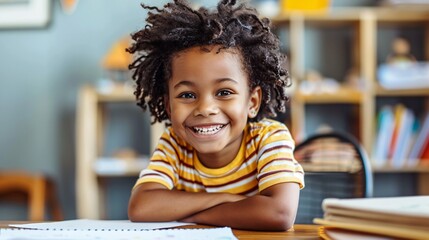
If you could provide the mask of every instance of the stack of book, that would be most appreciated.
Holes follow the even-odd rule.
[[[407,108],[401,104],[394,106],[387,105],[381,108],[378,116],[377,125],[377,133],[375,141],[375,145],[372,158],[374,165],[379,166],[390,165],[394,167],[399,167],[408,166],[412,167],[418,165],[423,160],[429,160],[429,112],[425,113],[422,120],[415,116],[412,110]]]
[[[350,238],[360,236],[372,236],[376,239],[378,237],[386,239],[386,237],[413,239],[429,239],[429,196],[408,196],[406,197],[365,198],[351,199],[336,199],[330,198],[323,201],[322,206],[324,213],[323,219],[318,218],[314,219],[314,223],[324,225],[323,236],[327,236],[330,239],[336,239],[336,236],[341,236],[344,240],[346,235]]]

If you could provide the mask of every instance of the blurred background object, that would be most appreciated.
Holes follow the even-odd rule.
[[[131,44],[131,38],[129,37],[124,37],[117,41],[116,41],[103,58],[102,63],[102,67],[105,69],[111,70],[115,70],[128,71],[128,65],[130,64],[132,60],[132,56],[130,53],[126,52],[126,48],[128,48]]]
[[[68,14],[72,14],[75,10],[78,4],[79,0],[60,0],[63,11]]]
[[[387,63],[410,62],[415,62],[416,58],[411,54],[411,47],[409,42],[405,37],[399,36],[392,41],[391,48],[391,54],[389,54],[386,60]]]
[[[281,0],[281,8],[283,12],[292,11],[325,11],[329,9],[330,4],[330,0],[307,0],[303,1],[299,0]]]
[[[51,0],[28,0],[24,1],[14,0],[0,0],[0,28],[34,28],[45,27],[49,22],[51,18]]]

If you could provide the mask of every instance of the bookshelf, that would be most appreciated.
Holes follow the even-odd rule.
[[[148,163],[148,157],[144,156],[136,159],[120,159],[109,156],[103,156],[103,152],[105,141],[106,122],[109,115],[106,111],[106,105],[113,103],[134,103],[135,99],[131,90],[124,87],[114,87],[108,91],[102,92],[91,86],[83,86],[79,93],[77,110],[76,129],[76,194],[77,214],[78,218],[99,219],[105,219],[105,186],[102,180],[108,177],[120,177],[133,176],[137,177],[139,173]],[[149,140],[150,150],[154,149],[156,143],[164,128],[162,124],[156,124],[151,126]],[[136,106],[135,110],[140,111]]]
[[[411,53],[420,61],[429,61],[429,9],[413,7],[355,7],[351,8],[334,8],[324,12],[284,12],[273,18],[274,31],[278,34],[282,43],[282,49],[289,57],[288,62],[294,87],[291,94],[291,131],[298,142],[316,130],[309,127],[309,122],[314,121],[314,115],[320,116],[324,114],[334,116],[339,122],[335,127],[345,126],[343,130],[349,132],[359,140],[370,155],[374,149],[377,118],[378,113],[382,105],[390,102],[404,103],[413,110],[417,117],[422,117],[425,111],[429,111],[429,88],[421,89],[409,89],[393,90],[385,89],[378,84],[377,73],[378,68],[385,60],[390,50],[391,42],[395,36],[400,35],[411,39]],[[332,93],[316,92],[307,93],[299,87],[306,79],[308,70],[316,70],[324,76],[331,77],[341,83],[338,90]],[[429,167],[421,164],[416,166],[397,168],[388,165],[372,167],[375,173],[418,173],[418,191],[422,194],[429,194],[429,187],[426,183],[429,179]],[[363,90],[346,87],[344,79],[351,68],[357,72],[362,82]]]

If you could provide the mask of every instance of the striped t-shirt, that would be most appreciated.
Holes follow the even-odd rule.
[[[240,149],[234,160],[224,167],[214,169],[205,167],[199,160],[196,152],[193,147],[185,142],[176,135],[171,127],[167,128],[161,138],[147,168],[142,170],[135,186],[145,182],[155,182],[163,185],[170,189],[183,190],[189,192],[225,192],[250,196],[254,195],[269,187],[279,183],[294,182],[299,184],[300,188],[304,188],[304,173],[302,167],[295,159],[293,154],[294,142],[286,126],[274,120],[265,119],[258,122],[248,123],[245,128]]]

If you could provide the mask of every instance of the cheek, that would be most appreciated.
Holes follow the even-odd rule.
[[[172,122],[175,121],[183,121],[189,114],[189,109],[185,107],[182,106],[178,106],[178,104],[173,104],[173,102],[170,106],[170,117]]]
[[[232,117],[237,118],[240,120],[244,118],[247,118],[248,106],[247,102],[239,102],[241,103],[233,104],[228,104],[225,106],[224,107],[224,111],[229,115]]]

